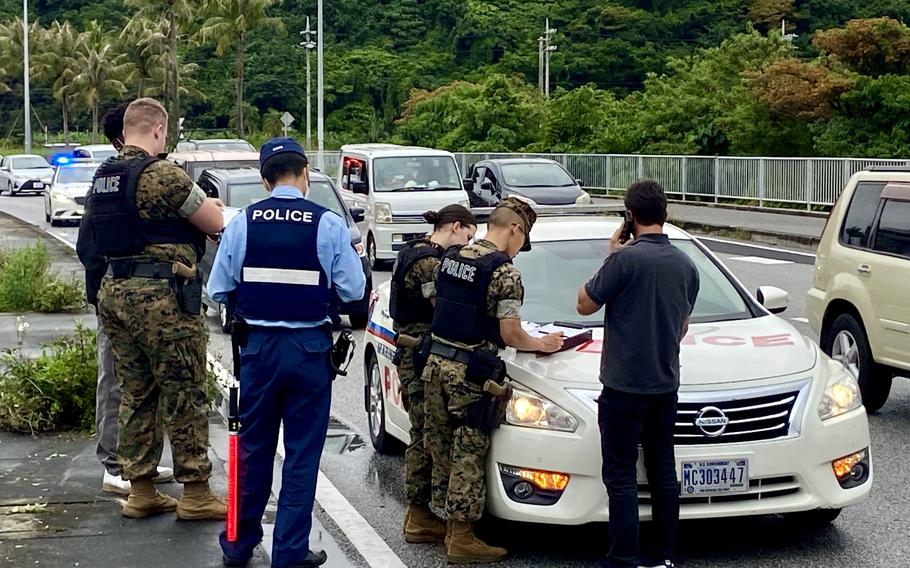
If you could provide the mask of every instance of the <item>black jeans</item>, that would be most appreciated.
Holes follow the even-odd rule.
[[[605,565],[609,567],[635,567],[642,563],[653,566],[674,559],[679,511],[679,488],[676,473],[674,449],[674,429],[678,397],[676,392],[661,394],[635,394],[604,388],[599,400],[598,420],[601,434],[603,466],[602,475],[608,492],[609,510],[610,549]],[[642,447],[652,503],[652,513],[655,536],[654,550],[643,558],[639,559],[639,535],[638,492],[636,471],[639,443]]]

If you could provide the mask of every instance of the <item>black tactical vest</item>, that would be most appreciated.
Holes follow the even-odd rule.
[[[411,268],[417,261],[430,257],[438,258],[442,256],[442,249],[426,238],[422,238],[407,242],[399,252],[391,280],[390,301],[390,314],[397,325],[426,324],[432,323],[434,310],[433,304],[429,300],[425,299],[419,291],[408,290],[405,285],[405,278]],[[416,246],[424,243],[428,246]]]
[[[505,347],[499,328],[499,319],[487,315],[487,295],[494,271],[503,264],[511,263],[511,259],[503,252],[497,251],[475,259],[464,258],[460,253],[460,249],[450,249],[442,258],[436,285],[437,291],[436,305],[431,329],[432,333],[447,340],[470,344],[478,344],[484,341],[489,341],[501,348]]]
[[[96,171],[87,199],[86,210],[90,211],[95,242],[99,253],[107,258],[138,256],[148,244],[188,244],[194,246],[198,262],[205,252],[205,235],[185,219],[150,220],[141,218],[136,200],[136,194],[139,178],[144,169],[160,159],[152,156],[139,156],[128,160],[107,160]]]

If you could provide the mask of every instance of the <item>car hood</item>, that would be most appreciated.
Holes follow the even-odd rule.
[[[53,191],[59,191],[71,197],[84,197],[91,187],[91,183],[56,183],[53,187]]]
[[[31,179],[44,179],[53,176],[54,172],[53,168],[36,168],[32,169],[26,169],[14,170],[12,174],[19,177]]]
[[[394,215],[411,214],[417,214],[421,215],[428,210],[437,210],[452,203],[467,202],[468,198],[465,190],[450,190],[430,189],[428,190],[418,190],[391,192],[375,192],[374,197],[376,202],[385,202],[390,204]]]
[[[504,185],[503,190],[504,197],[511,195],[515,195],[531,199],[541,205],[570,205],[575,203],[578,198],[585,192],[577,186],[556,187],[548,186],[526,187],[505,187]]]
[[[681,354],[681,384],[686,385],[726,384],[764,379],[804,372],[815,367],[818,357],[817,347],[783,319],[775,316],[767,316],[748,320],[692,325],[682,343]],[[597,383],[603,342],[603,329],[595,329],[593,342],[557,354],[546,356],[508,351],[505,356],[506,360],[550,380]]]

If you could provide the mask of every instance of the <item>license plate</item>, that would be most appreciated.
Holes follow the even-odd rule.
[[[33,186],[36,189],[40,189],[44,188],[44,183],[42,182],[35,182],[34,181]]]
[[[741,459],[682,462],[681,496],[735,493],[747,491],[749,487],[748,458],[739,458]]]

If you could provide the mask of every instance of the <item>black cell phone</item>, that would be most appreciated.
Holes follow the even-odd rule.
[[[620,240],[620,242],[624,243],[630,240],[632,236],[633,218],[631,212],[627,210],[624,213],[624,222],[622,234]]]

